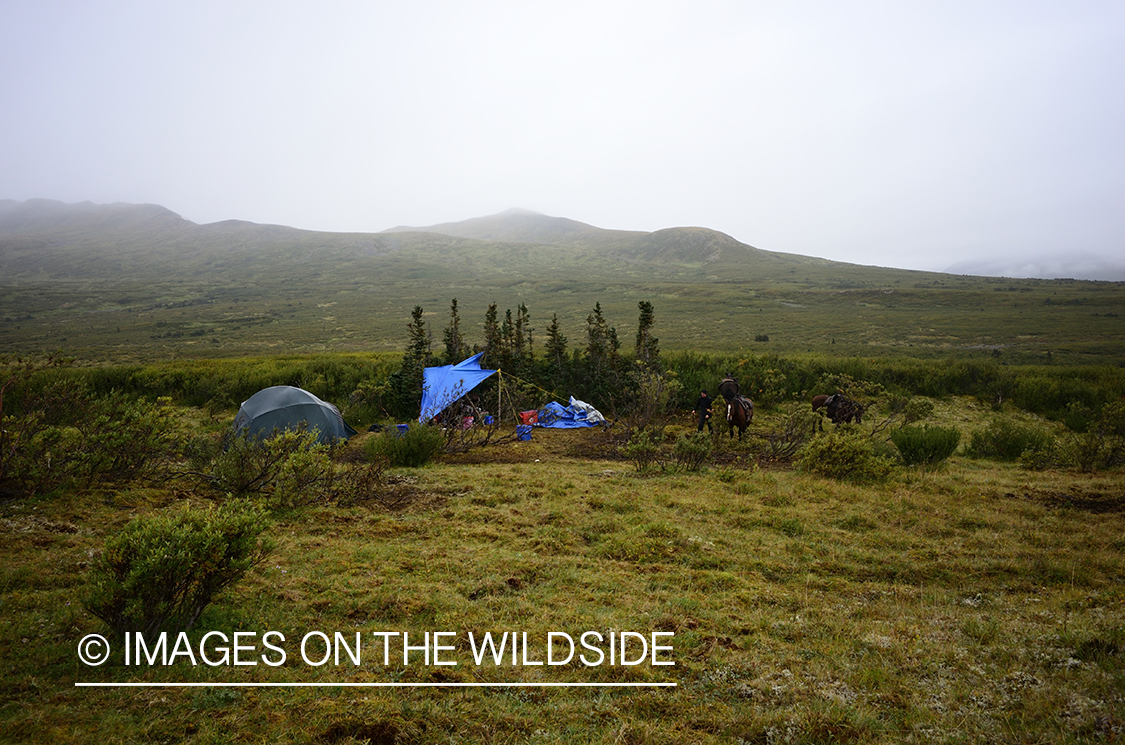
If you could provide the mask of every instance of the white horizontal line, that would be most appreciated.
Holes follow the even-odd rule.
[[[622,683],[576,682],[572,683],[556,682],[407,682],[261,682],[254,683],[223,682],[76,682],[74,687],[678,687],[676,682],[632,683]]]

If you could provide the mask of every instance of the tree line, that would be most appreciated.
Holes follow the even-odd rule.
[[[515,310],[506,309],[501,319],[498,303],[490,303],[483,319],[483,339],[470,344],[455,297],[451,300],[448,318],[441,332],[442,346],[435,351],[433,325],[425,320],[423,307],[415,306],[407,325],[408,339],[400,369],[394,372],[381,392],[383,409],[401,419],[416,414],[423,387],[423,369],[429,366],[455,364],[476,353],[482,353],[481,366],[487,369],[496,369],[528,385],[551,392],[565,401],[570,394],[598,401],[598,405],[613,411],[625,405],[638,370],[660,371],[659,341],[653,333],[655,311],[651,301],[639,301],[636,337],[631,357],[624,353],[616,327],[610,324],[598,302],[587,316],[581,339],[574,346],[562,329],[557,314],[553,314],[537,349],[536,334],[527,305],[521,302]]]

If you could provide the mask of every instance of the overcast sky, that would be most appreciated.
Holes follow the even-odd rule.
[[[158,203],[199,224],[233,218],[319,230],[368,232],[460,220],[520,207],[614,229],[646,230],[692,225],[713,228],[759,248],[875,265],[937,270],[971,259],[1032,264],[1041,257],[1125,263],[1125,2],[1114,0],[735,2],[532,2],[328,2],[0,1],[0,199]]]

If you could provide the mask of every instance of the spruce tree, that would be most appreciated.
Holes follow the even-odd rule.
[[[502,355],[502,340],[498,318],[497,304],[493,302],[489,306],[485,316],[484,329],[484,340],[482,366],[488,368],[495,368]]]
[[[635,360],[648,366],[653,366],[657,363],[659,355],[658,339],[652,336],[652,328],[654,324],[654,309],[652,303],[648,301],[640,301],[638,305],[639,309],[639,316],[635,347]]]
[[[529,311],[525,303],[521,303],[518,308],[515,329],[515,341],[519,357],[529,362],[534,359],[532,334],[533,330],[530,325]]]
[[[422,306],[415,306],[412,312],[412,319],[408,326],[409,342],[403,357],[401,369],[392,375],[389,383],[392,394],[392,403],[396,414],[402,417],[410,416],[419,408],[424,382],[424,368],[431,363],[431,337],[422,316],[424,312]]]
[[[503,369],[513,373],[517,373],[517,360],[515,352],[514,333],[514,324],[511,310],[507,308],[504,320],[501,324],[500,330],[501,344],[501,351],[498,357],[498,365]]]
[[[445,360],[447,364],[455,364],[468,356],[468,347],[461,333],[457,299],[453,297],[451,301],[450,320],[443,334],[443,338],[445,349]]]
[[[615,328],[608,325],[600,307],[600,303],[596,303],[594,311],[587,317],[587,347],[585,356],[584,385],[587,391],[604,405],[608,403],[612,406],[621,393],[619,342]]]
[[[547,358],[551,365],[561,372],[567,357],[567,338],[561,331],[556,313],[552,315],[552,320],[546,331],[547,337],[545,345]]]

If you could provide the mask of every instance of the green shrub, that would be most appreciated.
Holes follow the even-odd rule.
[[[931,399],[924,397],[911,397],[905,404],[903,409],[904,423],[908,424],[932,417],[935,409],[934,403]]]
[[[337,504],[342,507],[352,506],[374,500],[388,508],[396,506],[404,500],[407,495],[388,488],[384,474],[389,462],[383,456],[365,463],[351,463],[334,482],[332,492]]]
[[[662,373],[639,363],[629,377],[632,388],[632,400],[626,420],[627,426],[633,429],[646,429],[652,426],[667,413],[672,404],[681,394],[682,386],[674,373]]]
[[[74,424],[82,435],[80,448],[74,452],[74,476],[88,487],[98,483],[120,483],[134,479],[153,476],[171,448],[169,399],[161,399],[155,404],[114,392],[107,396],[91,400],[86,415]]]
[[[648,471],[658,464],[660,450],[658,441],[659,435],[655,441],[649,429],[641,429],[633,432],[627,444],[622,448],[622,452],[633,464],[638,473],[643,473]]]
[[[249,569],[263,561],[273,548],[273,543],[260,537],[269,524],[262,508],[242,502],[232,502],[213,509],[186,509],[134,519],[120,533],[107,539],[103,552],[95,558],[90,575],[90,587],[83,601],[85,607],[119,637],[128,631],[141,633],[151,641],[162,631],[173,633],[189,630],[209,603],[223,590],[241,578]]]
[[[678,438],[673,447],[672,453],[677,465],[689,471],[699,471],[713,453],[713,442],[710,436],[702,432],[697,432],[689,436],[682,436]]]
[[[759,458],[764,461],[788,461],[796,455],[816,430],[820,420],[819,415],[811,410],[808,404],[793,402],[785,405],[782,409],[782,418],[778,420],[779,423],[767,429],[764,435],[764,444],[760,451]]]
[[[862,483],[885,480],[893,470],[892,460],[877,454],[871,440],[857,433],[834,429],[818,435],[806,444],[797,461],[798,469],[835,479]]]
[[[445,435],[438,428],[427,425],[412,424],[406,432],[400,432],[396,429],[385,430],[380,434],[367,440],[365,447],[367,453],[372,459],[385,458],[390,467],[420,467],[429,463],[444,450],[446,443]]]
[[[1083,431],[1073,434],[1070,451],[1072,460],[1082,471],[1089,472],[1111,468],[1125,462],[1125,402],[1115,402],[1106,405],[1095,415],[1090,416]]]
[[[97,398],[84,386],[74,381],[61,379],[26,394],[22,413],[3,416],[4,474],[27,494],[44,494],[66,485],[88,488],[102,484],[115,484],[155,476],[166,462],[173,443],[170,431],[170,410],[166,399],[153,403],[114,391]]]
[[[1026,451],[1032,449],[1041,449],[1050,447],[1051,439],[1049,435],[1034,428],[1018,424],[1004,417],[995,417],[985,429],[974,432],[965,453],[972,457],[1009,461],[1015,461]]]
[[[957,428],[930,426],[907,426],[891,432],[890,436],[905,465],[934,465],[950,457],[955,451],[960,441],[961,433]]]
[[[332,486],[333,470],[329,455],[330,447],[318,442],[315,433],[302,430],[276,431],[263,441],[243,434],[226,438],[225,446],[209,453],[206,445],[192,447],[194,460],[203,462],[202,475],[210,486],[220,492],[240,497],[265,496],[277,506],[290,507],[311,501]]]
[[[1065,466],[1070,459],[1065,451],[1053,441],[1047,446],[1039,446],[1026,449],[1019,457],[1019,465],[1026,470],[1042,471],[1057,467]]]

